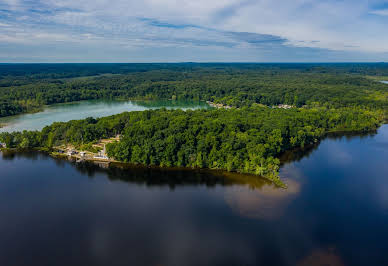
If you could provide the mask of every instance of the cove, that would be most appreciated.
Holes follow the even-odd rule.
[[[3,152],[0,156],[0,211],[3,215],[0,224],[0,261],[2,265],[194,265],[334,265],[387,265],[388,239],[388,164],[388,125],[383,125],[376,133],[363,136],[329,136],[318,145],[287,155],[279,174],[288,185],[288,189],[279,189],[262,179],[230,174],[226,175],[204,171],[196,171],[138,168],[121,169],[111,168],[105,169],[93,164],[79,164],[57,159],[38,153],[15,153]]]
[[[61,104],[57,104],[46,106],[42,112],[24,114],[13,116],[0,118],[0,125],[4,126],[0,128],[0,132],[7,132],[29,130],[40,130],[45,126],[49,125],[55,122],[63,122],[91,117],[95,118],[112,115],[124,112],[137,111],[142,111],[150,109],[166,108],[169,109],[187,109],[210,108],[210,106],[204,102],[184,101],[130,101],[100,100],[92,100],[88,101],[84,101]]]

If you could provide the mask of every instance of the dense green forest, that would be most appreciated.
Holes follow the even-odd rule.
[[[120,161],[147,165],[166,166],[178,166],[221,169],[265,176],[280,184],[277,174],[279,166],[278,156],[287,149],[301,147],[316,142],[328,132],[335,131],[369,131],[377,128],[383,117],[377,113],[355,108],[329,109],[300,109],[284,110],[257,106],[229,110],[221,109],[188,111],[160,109],[152,111],[132,112],[96,119],[91,118],[67,122],[56,123],[46,127],[40,132],[32,132],[0,133],[0,139],[10,147],[24,148],[43,147],[51,148],[55,146],[67,143],[79,145],[91,143],[100,139],[112,137],[118,134],[122,134],[121,141],[107,145],[108,155]]]
[[[309,105],[335,107],[363,106],[373,108],[384,108],[387,98],[387,86],[365,76],[366,75],[388,75],[388,64],[190,64],[185,64],[46,64],[28,65],[0,64],[0,116],[7,116],[25,112],[36,111],[48,104],[94,99],[172,99],[213,101],[238,107],[247,106],[254,104],[275,105],[284,103],[298,106]]]
[[[88,145],[101,139],[121,134],[121,141],[107,145],[108,155],[120,161],[147,165],[196,167],[218,169],[263,175],[280,184],[277,174],[279,166],[279,157],[284,151],[317,142],[327,133],[344,131],[367,132],[376,129],[388,116],[388,85],[377,82],[380,77],[388,76],[388,64],[185,64],[114,64],[14,65],[0,64],[0,117],[38,110],[44,105],[90,99],[157,99],[210,101],[229,105],[235,108],[188,111],[162,109],[153,111],[133,112],[97,119],[91,118],[63,123],[55,123],[39,132],[0,133],[0,140],[12,148],[52,148],[60,144]],[[270,107],[279,104],[287,104],[295,107],[287,110]]]

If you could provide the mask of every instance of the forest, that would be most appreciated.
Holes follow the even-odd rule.
[[[211,101],[238,107],[259,104],[270,106],[280,104],[289,104],[301,107],[305,105],[324,106],[336,108],[343,107],[363,106],[373,108],[385,108],[387,95],[387,85],[376,82],[367,76],[388,76],[388,64],[190,64],[185,64],[35,64],[30,65],[8,64],[0,64],[0,117],[41,110],[44,105],[67,102],[95,99],[165,99]]]
[[[90,118],[62,123],[58,122],[46,127],[41,131],[29,131],[0,134],[0,141],[6,143],[8,148],[39,148],[50,149],[62,144],[71,144],[78,147],[92,144],[101,139],[121,135],[120,141],[107,145],[108,156],[119,161],[137,164],[171,167],[191,167],[217,169],[265,176],[281,186],[278,175],[279,157],[284,151],[316,143],[329,132],[369,132],[375,130],[387,119],[388,85],[377,82],[379,76],[388,76],[388,64],[188,64],[182,64],[133,64],[102,65],[95,67],[80,65],[74,68],[45,65],[22,72],[17,64],[6,71],[0,65],[0,99],[1,117],[36,110],[47,104],[93,99],[156,99],[209,101],[230,105],[232,109],[191,110],[187,111],[163,109],[139,112],[129,112],[102,118]],[[272,108],[280,103],[294,107],[290,109]],[[76,76],[79,71],[84,76]]]
[[[349,131],[357,131],[362,132],[374,130],[378,127],[384,115],[359,108],[323,109],[294,109],[290,110],[274,109],[258,106],[229,110],[221,109],[188,111],[163,109],[139,112],[128,112],[112,116],[97,119],[91,118],[66,122],[58,122],[46,127],[41,131],[29,131],[0,134],[0,140],[6,143],[8,147],[27,149],[28,148],[51,148],[63,144],[72,144],[78,146],[96,142],[100,139],[113,137],[118,134],[122,135],[119,142],[108,144],[107,152],[110,157],[123,162],[138,164],[172,167],[192,167],[217,169],[262,175],[281,185],[278,175],[279,163],[278,157],[285,150],[312,144],[318,141],[328,132]]]

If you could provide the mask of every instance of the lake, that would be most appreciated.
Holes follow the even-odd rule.
[[[381,83],[388,84],[388,81],[380,81]]]
[[[184,110],[189,109],[210,108],[209,104],[202,102],[176,101],[123,101],[91,100],[93,101],[85,101],[61,104],[57,104],[48,106],[41,112],[0,118],[0,125],[6,125],[0,129],[0,132],[5,132],[29,130],[40,130],[45,126],[49,125],[55,122],[64,122],[76,119],[81,119],[89,117],[100,117],[112,115],[128,111],[143,111],[149,109],[165,108],[170,109],[175,109],[179,108]]]
[[[285,155],[280,174],[289,187],[285,190],[275,187],[268,182],[256,177],[232,174],[224,175],[218,172],[137,168],[115,168],[104,169],[92,164],[79,164],[52,158],[40,153],[3,153],[0,157],[0,260],[1,265],[174,265],[178,266],[185,265],[296,265],[300,266],[325,265],[388,265],[388,150],[388,125],[383,125],[376,134],[359,137],[331,137],[324,140],[319,145]]]

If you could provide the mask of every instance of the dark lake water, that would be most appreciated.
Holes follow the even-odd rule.
[[[290,187],[286,190],[276,188],[267,182],[252,176],[226,175],[201,171],[172,171],[157,169],[104,169],[93,165],[77,164],[35,153],[1,154],[0,159],[0,265],[181,265],[336,265],[388,265],[388,125],[384,125],[374,136],[330,138],[322,141],[320,145],[304,152],[305,156],[295,153],[286,157],[295,160],[284,164],[281,169],[281,175]]]

